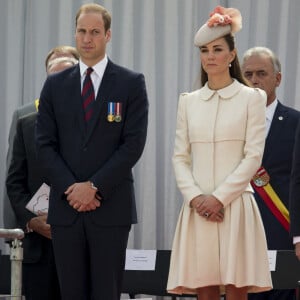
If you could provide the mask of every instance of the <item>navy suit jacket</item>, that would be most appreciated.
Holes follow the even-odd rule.
[[[89,180],[97,186],[103,199],[99,208],[88,213],[95,224],[102,225],[128,225],[137,222],[136,208],[133,183],[132,168],[141,156],[146,139],[148,112],[148,102],[145,83],[143,75],[126,69],[113,63],[109,60],[94,104],[93,115],[87,127],[85,123],[82,103],[79,64],[57,74],[52,75],[47,78],[41,93],[36,129],[36,137],[38,158],[46,173],[51,185],[49,204],[48,223],[56,225],[71,225],[75,220],[78,212],[69,205],[64,194],[65,190],[72,184]],[[107,120],[109,102],[122,103],[122,122],[111,122]]]
[[[295,140],[295,134],[300,115],[300,112],[283,105],[279,102],[276,108],[268,135],[266,141],[262,164],[270,175],[270,183],[279,197],[285,205],[288,210],[289,207],[289,188],[291,175],[293,151]],[[290,238],[288,233],[277,220],[257,193],[255,193],[255,197],[260,210],[265,229],[267,239],[268,249],[272,250],[289,249],[293,249],[292,239]]]
[[[6,175],[7,177],[8,169],[11,163],[13,145],[14,139],[17,129],[17,124],[19,119],[31,113],[37,112],[36,111],[35,101],[31,103],[26,104],[18,108],[14,111],[10,128],[9,132],[8,147],[6,162],[6,168],[7,166]],[[7,194],[6,185],[3,190],[3,216],[4,226],[7,228],[15,228],[20,226],[17,219],[15,212],[11,205],[11,203]]]
[[[11,160],[9,167],[6,181],[7,193],[18,223],[18,227],[19,227],[25,230],[26,224],[31,218],[35,217],[35,215],[25,208],[26,205],[41,185],[47,179],[42,177],[42,170],[37,162],[35,144],[35,124],[37,113],[35,112],[18,119],[15,136],[12,147]],[[23,240],[24,254],[24,263],[36,262],[40,259],[43,250],[46,245],[51,245],[48,239],[34,232],[27,234]]]
[[[296,134],[296,138],[294,150],[293,163],[291,182],[290,199],[290,223],[291,221],[290,231],[291,237],[298,236],[299,238],[300,234],[300,123],[299,123]]]

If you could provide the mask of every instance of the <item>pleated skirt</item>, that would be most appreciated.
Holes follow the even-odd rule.
[[[225,291],[225,286],[231,284],[237,287],[248,287],[248,292],[252,293],[266,291],[272,288],[271,274],[269,268],[266,239],[262,221],[257,205],[251,192],[244,192],[242,196],[230,203],[225,209],[223,222],[219,223],[209,221],[199,215],[185,203],[182,207],[177,224],[173,242],[168,281],[167,290],[172,293],[179,294],[197,294],[197,288],[209,286],[220,286],[220,292],[222,295]]]

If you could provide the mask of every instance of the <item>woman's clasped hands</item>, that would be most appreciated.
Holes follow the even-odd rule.
[[[224,209],[223,205],[215,196],[211,195],[199,195],[191,200],[190,204],[191,208],[195,209],[199,216],[203,217],[209,221],[216,222],[222,222],[224,218]]]

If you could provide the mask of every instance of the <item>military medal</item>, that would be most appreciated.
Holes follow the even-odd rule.
[[[107,118],[108,122],[113,122],[115,117],[114,114],[114,110],[115,110],[114,106],[115,106],[113,102],[108,102],[108,111]]]
[[[115,119],[114,117],[115,122],[121,122],[122,118],[121,114],[122,108],[122,103],[118,102],[115,105]]]

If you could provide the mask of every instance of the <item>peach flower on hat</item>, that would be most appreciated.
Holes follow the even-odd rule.
[[[234,33],[238,32],[242,27],[242,18],[240,13],[238,9],[232,8],[225,8],[221,6],[217,6],[214,10],[214,11],[210,13],[210,19],[206,22],[209,27],[221,25],[225,25],[230,24],[231,26],[231,32]]]
[[[239,31],[242,27],[242,18],[240,13],[238,9],[232,8],[225,8],[221,6],[217,6],[214,11],[210,13],[210,17],[206,23],[199,29],[195,36],[194,40],[194,44],[198,47],[205,45],[213,41],[230,33],[235,33]]]

